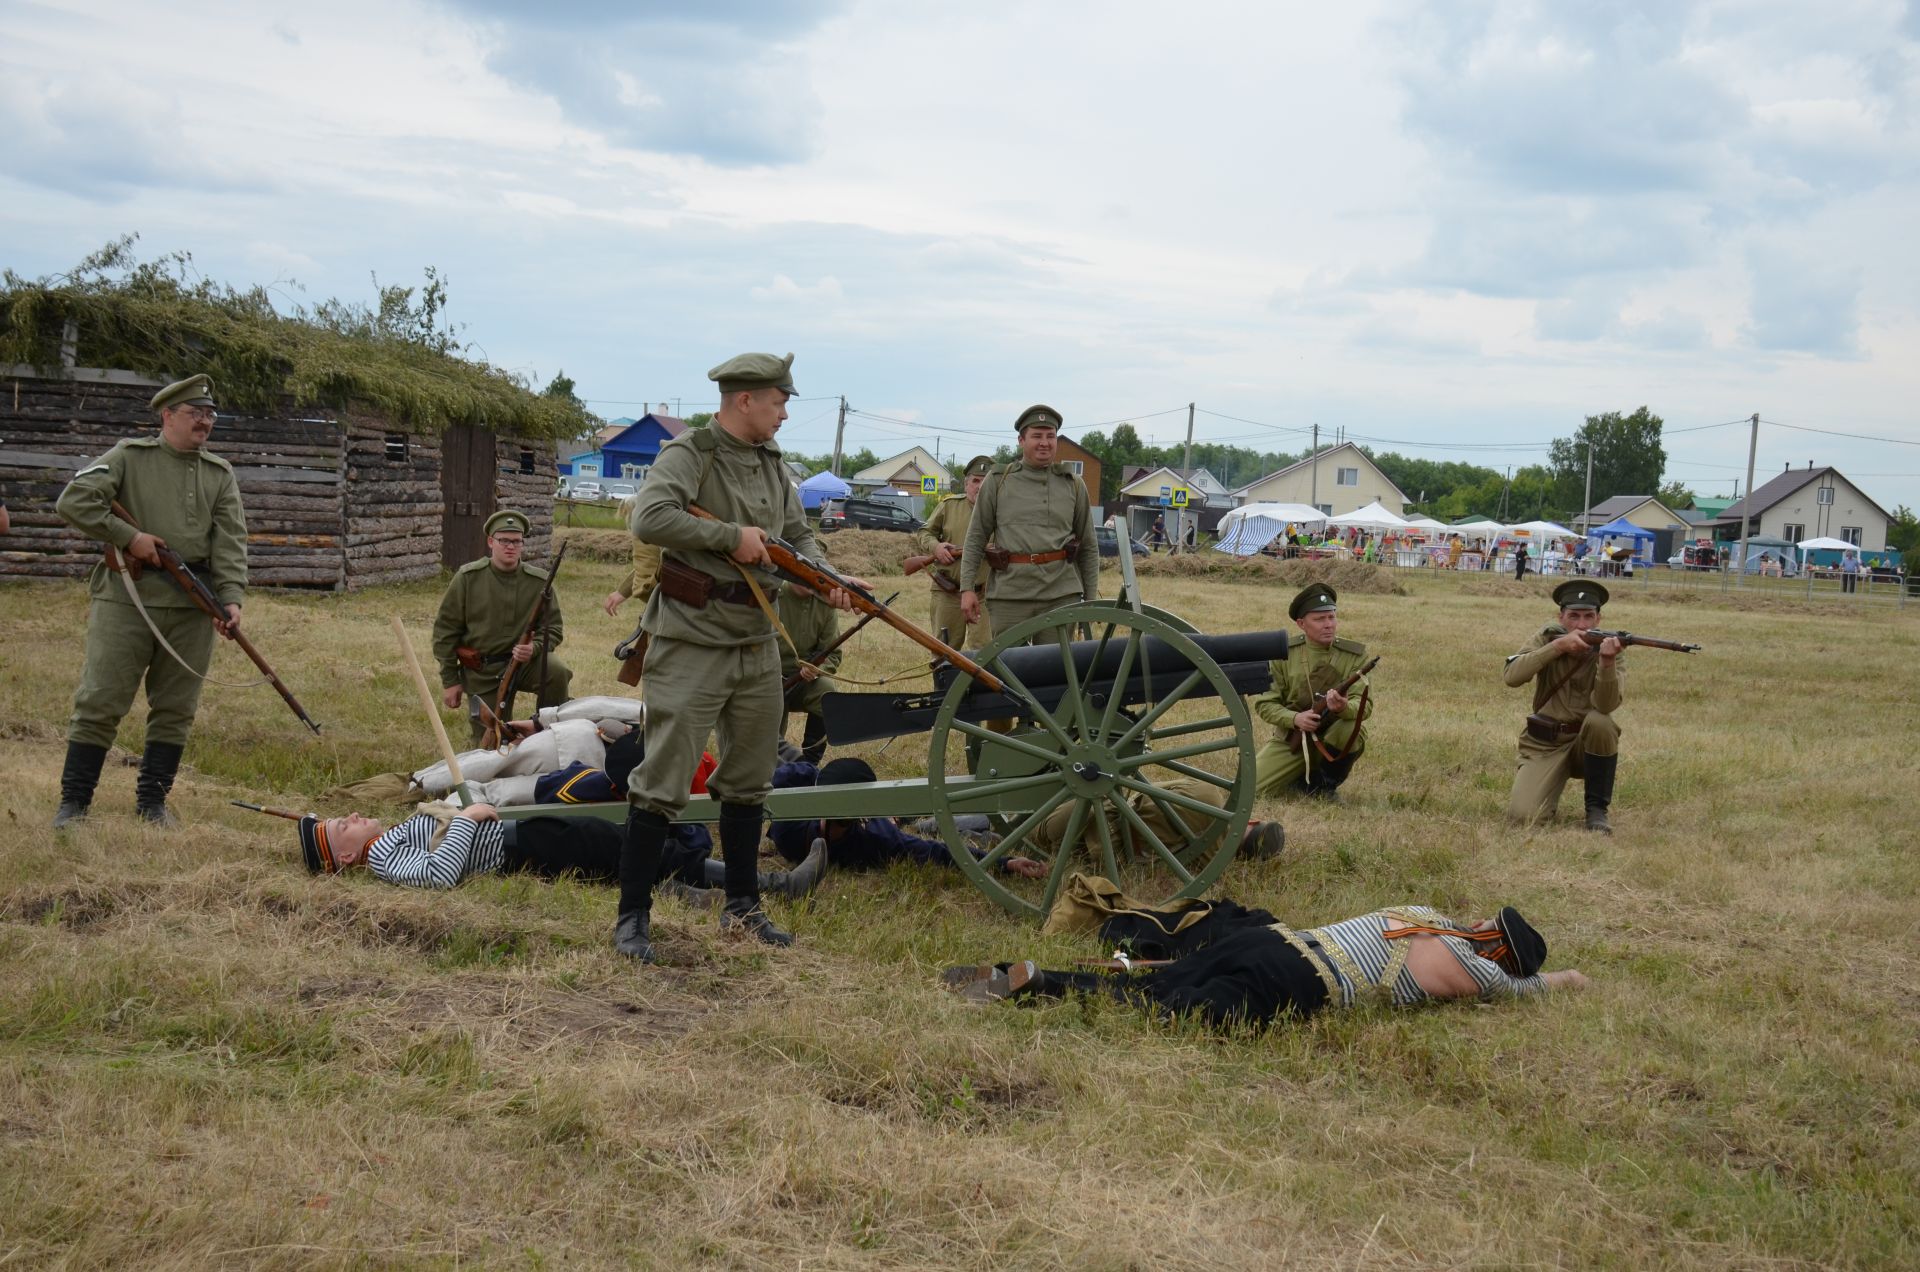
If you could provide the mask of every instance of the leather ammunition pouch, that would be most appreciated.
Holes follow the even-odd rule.
[[[935,572],[930,572],[929,576],[933,586],[942,592],[951,595],[958,596],[962,590],[958,582],[942,574]]]
[[[672,600],[695,609],[705,608],[710,601],[716,584],[711,575],[670,558],[665,558],[662,563],[657,584],[659,590]]]
[[[644,669],[645,657],[649,641],[649,634],[640,630],[628,641],[623,642],[615,648],[614,656],[622,662],[616,678],[622,683],[629,686],[639,685]]]
[[[460,666],[469,672],[479,672],[491,667],[504,666],[510,659],[510,653],[491,656],[482,654],[477,648],[465,646],[457,646],[454,651],[456,659]]]
[[[1562,722],[1540,713],[1534,713],[1527,716],[1525,722],[1525,731],[1528,736],[1544,744],[1557,745],[1580,731],[1581,724]]]

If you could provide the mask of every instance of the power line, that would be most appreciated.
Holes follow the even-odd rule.
[[[1808,426],[1790,424],[1762,418],[1761,422],[1768,425],[1798,431],[1890,444],[1920,446],[1920,440],[1881,437]]]

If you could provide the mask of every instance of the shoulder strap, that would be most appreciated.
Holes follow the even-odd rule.
[[[1597,654],[1597,647],[1592,647],[1587,657],[1573,660],[1572,665],[1567,672],[1549,686],[1545,686],[1544,677],[1536,677],[1536,689],[1533,710],[1537,714],[1552,698],[1565,685]]]

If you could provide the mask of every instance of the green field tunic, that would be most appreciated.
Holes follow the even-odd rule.
[[[1253,699],[1254,714],[1277,729],[1276,736],[1256,752],[1256,792],[1264,797],[1295,791],[1311,767],[1325,763],[1316,750],[1305,760],[1298,742],[1289,748],[1284,740],[1294,723],[1294,715],[1311,707],[1314,695],[1335,688],[1366,661],[1366,646],[1340,637],[1324,648],[1309,642],[1303,633],[1295,633],[1289,643],[1288,658],[1271,662],[1272,690]],[[1349,690],[1347,708],[1321,727],[1319,736],[1330,750],[1357,757],[1364,752],[1366,741],[1365,724],[1359,717],[1361,696],[1369,691],[1364,677]]]
[[[120,441],[99,459],[82,467],[57,500],[56,511],[67,523],[89,537],[124,550],[138,531],[111,513],[111,502],[119,501],[143,530],[160,538],[192,567],[224,606],[243,604],[247,584],[246,523],[235,476],[229,462],[204,450],[181,452],[155,436]],[[134,585],[155,626],[192,670],[183,667],[163,649],[118,580],[101,562],[89,574],[90,605],[84,667],[69,720],[68,741],[110,747],[144,679],[148,702],[147,743],[186,744],[202,690],[215,632],[211,622],[163,571],[148,567]]]
[[[839,636],[840,628],[837,612],[829,604],[789,587],[781,593],[776,605],[781,622],[802,656],[828,673],[837,670],[842,660],[842,650],[836,649],[822,657],[819,653]],[[785,695],[787,710],[818,714],[822,697],[836,687],[829,675],[822,675],[811,681],[802,681]],[[780,672],[783,683],[799,671],[799,663],[793,650],[783,642],[780,648]]]
[[[1097,598],[1099,587],[1099,548],[1093,534],[1087,486],[1060,463],[1036,468],[1023,461],[1003,466],[987,477],[968,525],[958,577],[977,580],[985,564],[985,548],[990,542],[1017,554],[1037,554],[1060,550],[1071,539],[1079,539],[1079,550],[1076,558],[1036,565],[1014,565],[992,572],[987,584],[988,600],[1063,603]]]

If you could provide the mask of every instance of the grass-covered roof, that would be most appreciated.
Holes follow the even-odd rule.
[[[473,423],[520,436],[562,439],[580,437],[598,423],[558,378],[555,391],[534,392],[521,377],[467,356],[456,329],[444,322],[445,284],[430,267],[424,288],[380,287],[378,308],[333,300],[283,313],[265,285],[241,289],[196,276],[184,252],[139,262],[129,235],[91,255],[68,274],[26,280],[7,270],[0,279],[0,365],[28,364],[58,375],[64,329],[70,320],[78,331],[78,365],[122,369],[168,380],[203,371],[212,377],[224,409],[271,414],[290,404],[300,409],[370,407],[409,431],[436,433],[453,424]]]

